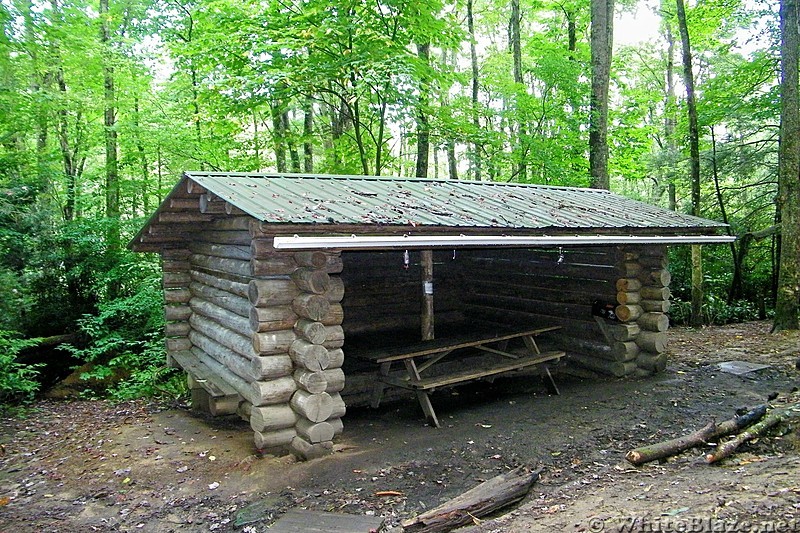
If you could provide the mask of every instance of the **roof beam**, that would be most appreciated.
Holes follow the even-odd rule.
[[[335,249],[371,250],[378,249],[450,248],[467,247],[472,248],[585,245],[612,244],[717,244],[733,242],[736,238],[728,236],[690,235],[649,236],[581,235],[547,236],[522,236],[518,235],[488,236],[467,235],[451,236],[422,236],[418,235],[390,236],[370,236],[362,235],[340,236],[275,236],[273,247],[277,250]]]

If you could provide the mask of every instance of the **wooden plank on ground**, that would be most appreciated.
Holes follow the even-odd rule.
[[[383,531],[384,519],[376,516],[366,516],[295,509],[289,511],[269,527],[270,533],[366,533]]]

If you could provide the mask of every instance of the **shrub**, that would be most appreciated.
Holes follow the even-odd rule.
[[[36,379],[38,375],[38,369],[43,365],[29,365],[17,362],[17,357],[20,351],[37,344],[40,339],[21,339],[17,332],[5,331],[0,331],[0,406],[15,404],[29,401],[38,390],[40,386]]]

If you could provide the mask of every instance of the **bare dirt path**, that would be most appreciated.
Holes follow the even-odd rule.
[[[113,405],[105,402],[38,403],[25,419],[3,419],[0,432],[0,532],[51,531],[264,531],[282,512],[295,507],[383,516],[395,530],[399,521],[461,493],[485,479],[521,464],[545,468],[541,479],[520,506],[502,516],[480,522],[472,531],[576,531],[659,530],[718,531],[744,520],[779,527],[774,531],[800,531],[800,437],[796,428],[746,446],[737,456],[715,467],[697,463],[703,450],[690,451],[664,463],[633,468],[622,459],[628,449],[699,428],[712,419],[728,419],[738,407],[758,405],[777,392],[777,402],[794,395],[800,379],[795,363],[800,353],[800,336],[796,334],[769,335],[769,323],[757,322],[698,330],[676,329],[671,336],[671,362],[666,372],[650,379],[595,381],[559,376],[561,396],[550,397],[539,380],[513,378],[440,392],[433,398],[444,427],[437,430],[427,427],[413,401],[390,404],[377,411],[352,408],[345,419],[345,431],[333,456],[301,464],[287,457],[255,456],[248,427],[239,420],[204,419],[183,409],[140,402]],[[720,372],[716,363],[734,359],[771,364],[770,368],[742,377]],[[380,496],[381,491],[395,491],[400,495]]]

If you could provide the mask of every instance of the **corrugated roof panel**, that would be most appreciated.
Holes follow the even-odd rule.
[[[643,228],[712,228],[725,226],[720,223],[666,210],[601,190],[485,182],[288,174],[240,174],[189,172],[186,176],[247,213],[266,223],[386,225],[480,228],[580,229]]]

